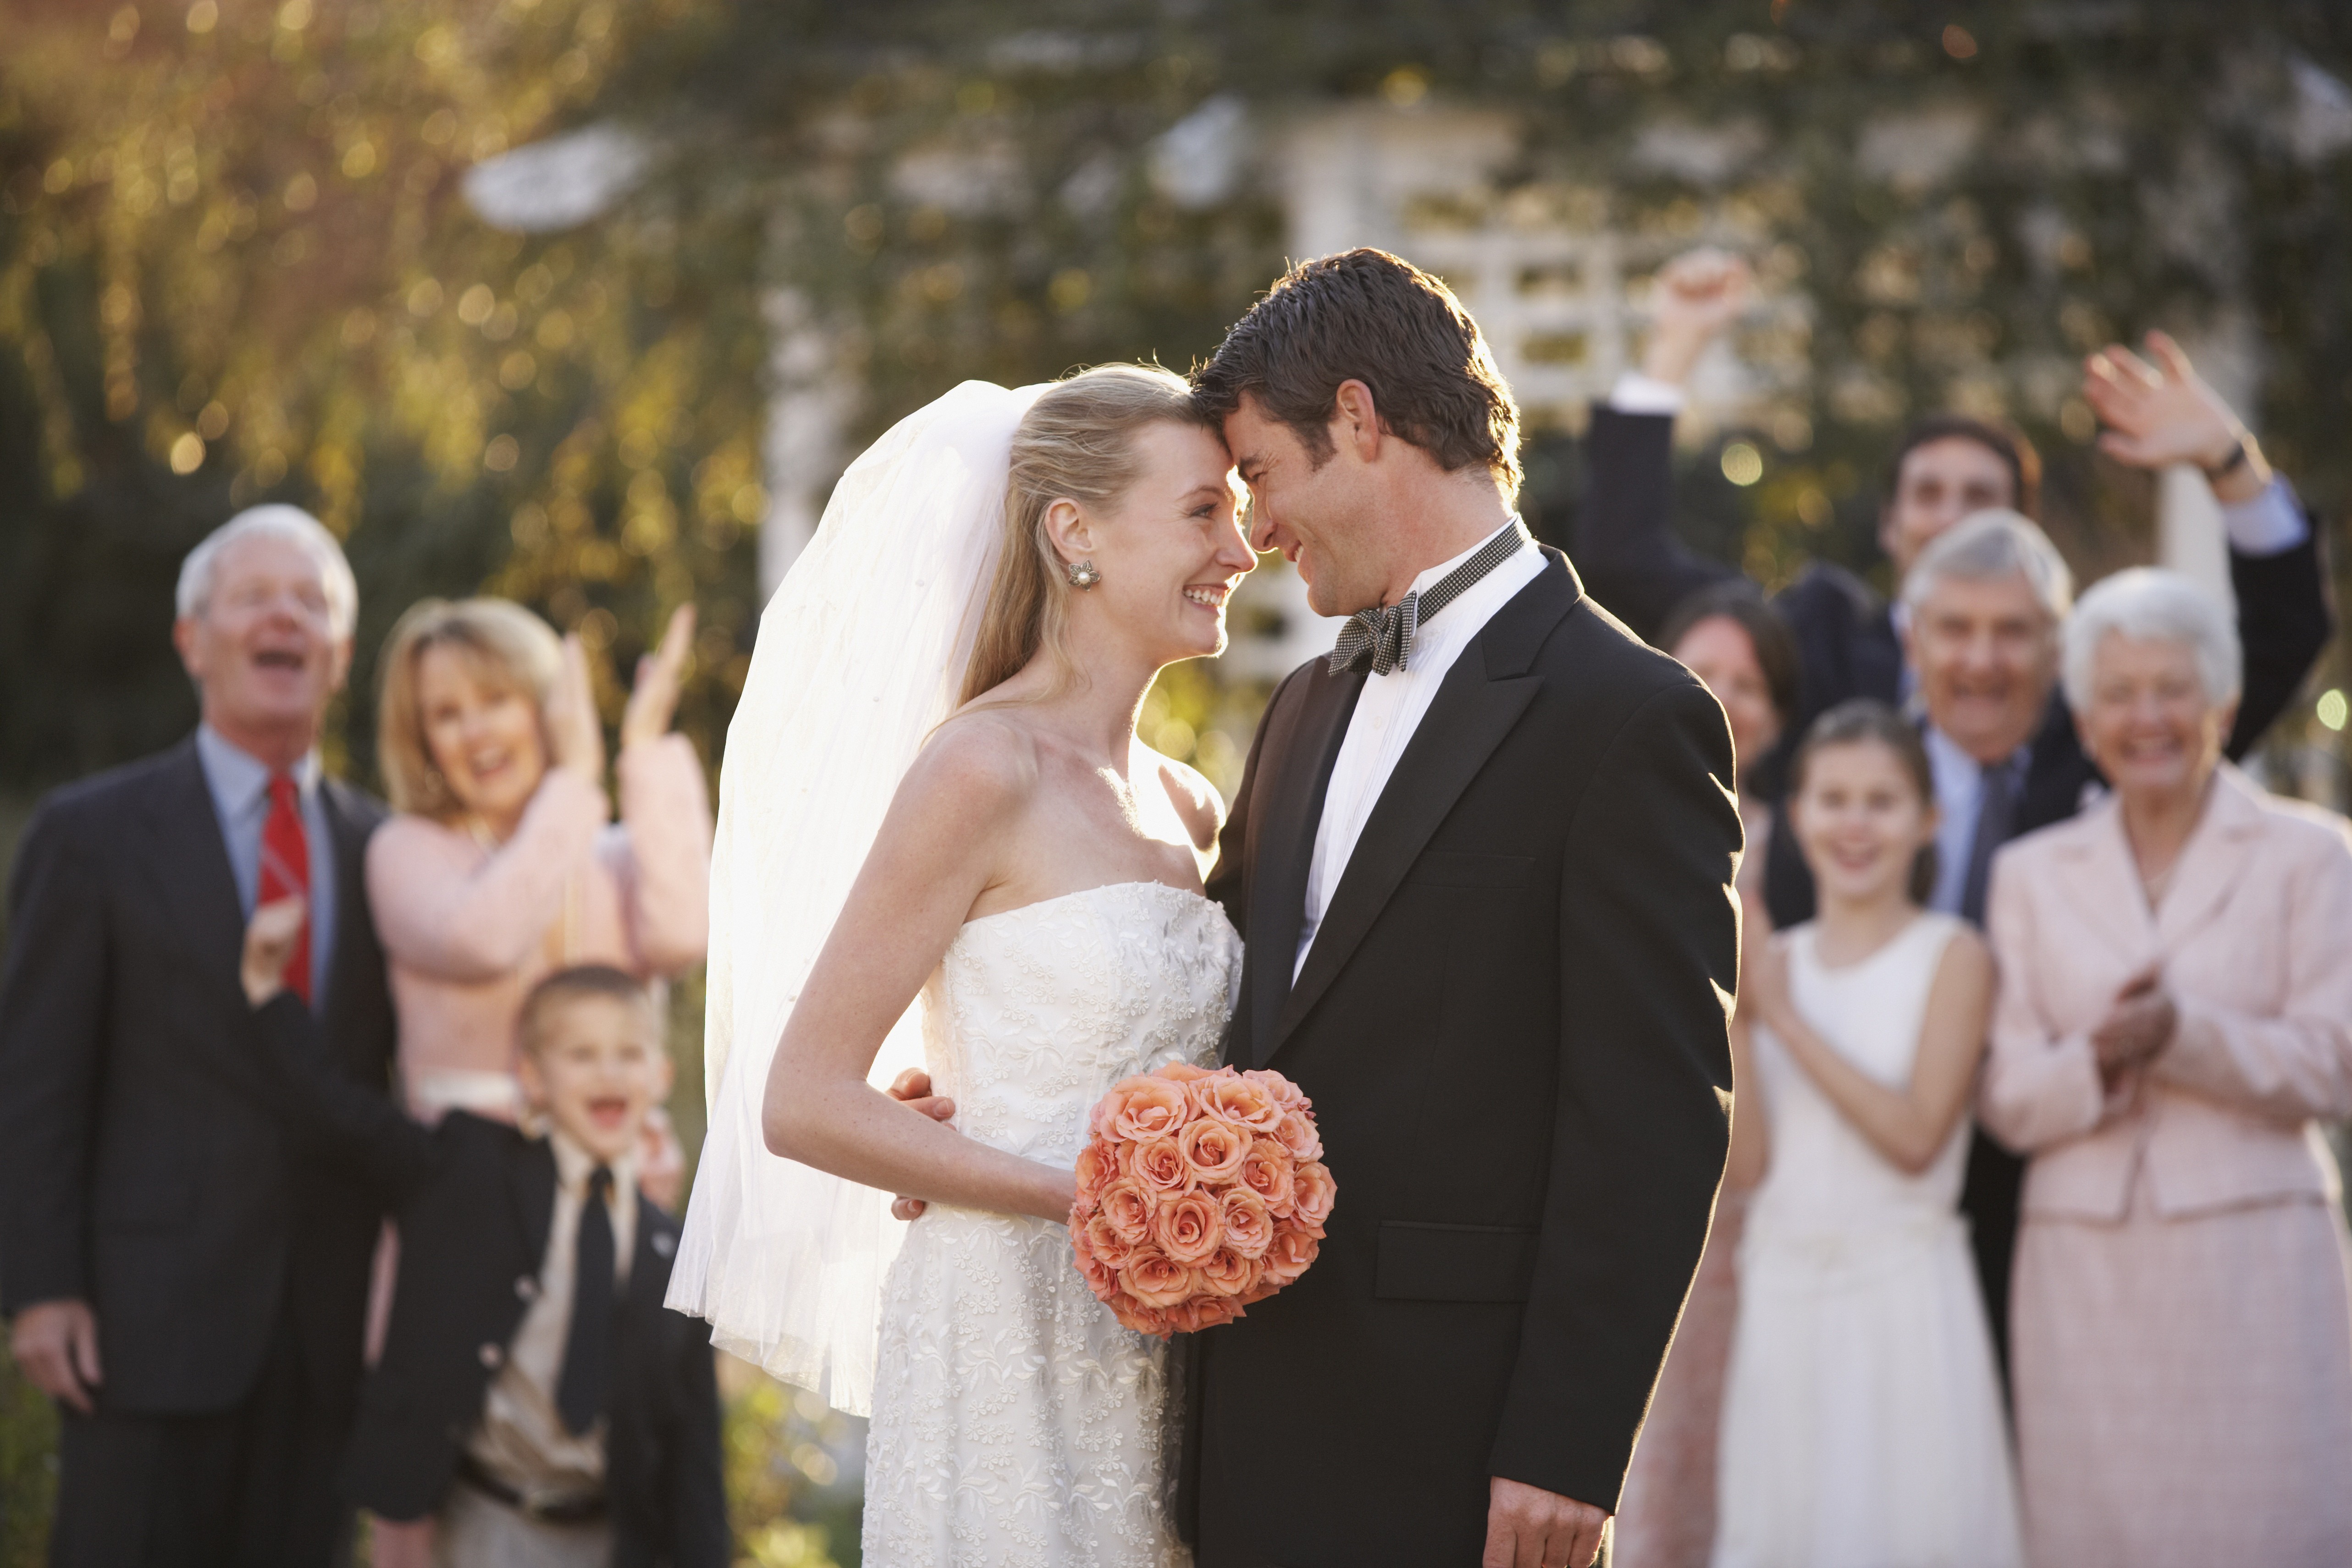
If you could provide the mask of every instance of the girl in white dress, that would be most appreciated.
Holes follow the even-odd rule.
[[[1994,975],[1984,942],[1960,921],[1921,910],[1937,826],[1930,767],[1915,730],[1885,705],[1857,700],[1830,710],[1811,730],[1791,770],[1790,825],[1818,888],[1818,918],[1769,941],[1748,968],[1739,1011],[1755,1021],[1738,1062],[1732,1178],[1759,1176],[1739,1252],[1741,1300],[1721,1425],[1716,1568],[2012,1568],[2022,1562],[2012,1464],[1986,1322],[1958,1205],[1968,1140],[1965,1116],[1985,1042]]]

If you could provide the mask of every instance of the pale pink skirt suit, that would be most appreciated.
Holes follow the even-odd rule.
[[[2040,1568],[2204,1568],[2218,1563],[2323,1568],[2352,1564],[2352,1320],[2335,1168],[2313,1121],[2352,1115],[2352,837],[2343,818],[2268,795],[2225,763],[2158,906],[2149,909],[2114,799],[2011,845],[1997,859],[1988,921],[2002,981],[1979,1109],[1988,1131],[2030,1159],[2012,1298],[2013,1385],[2029,1555]],[[2126,980],[2156,963],[2181,1013],[2175,1042],[2113,1094],[2103,1089],[2089,1039]]]
[[[404,814],[387,822],[372,839],[366,862],[371,907],[385,949],[399,1021],[398,1063],[411,1110],[430,1121],[456,1106],[511,1119],[515,1110],[515,1026],[521,1001],[533,985],[559,966],[607,963],[650,981],[676,976],[703,961],[707,944],[711,817],[703,773],[690,741],[675,734],[623,750],[616,764],[621,820],[614,824],[604,792],[566,770],[551,769],[510,838],[501,845],[486,842],[461,826]]]

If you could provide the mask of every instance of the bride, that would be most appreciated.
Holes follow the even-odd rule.
[[[898,426],[844,475],[819,531],[768,608],[722,775],[708,1015],[712,1123],[674,1273],[670,1304],[712,1320],[715,1342],[856,1413],[871,1409],[863,1558],[869,1565],[1181,1563],[1167,1498],[1175,1411],[1161,1342],[1120,1328],[1076,1271],[1065,1226],[1088,1110],[1112,1082],[1176,1059],[1212,1062],[1241,964],[1240,939],[1202,892],[1223,805],[1201,775],[1137,740],[1135,717],[1161,667],[1223,651],[1226,599],[1255,560],[1239,529],[1226,450],[1172,374],[1110,364],[1020,393],[970,382]],[[919,1108],[882,1090],[919,1053],[941,1100]],[[904,1227],[887,1215],[893,1192],[921,1216]]]

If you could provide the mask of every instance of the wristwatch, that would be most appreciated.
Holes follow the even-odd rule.
[[[2218,482],[2248,463],[2251,456],[2244,437],[2234,439],[2229,452],[2220,462],[2201,469],[2210,483]]]

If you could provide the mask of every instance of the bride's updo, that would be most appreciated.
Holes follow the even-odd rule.
[[[1135,437],[1145,428],[1162,422],[1219,429],[1195,407],[1186,381],[1161,367],[1113,363],[1082,371],[1052,385],[1035,399],[1012,437],[1002,551],[959,700],[966,703],[1013,677],[1045,647],[1067,676],[1075,671],[1064,645],[1068,595],[1076,592],[1045,529],[1045,513],[1056,500],[1068,500],[1098,511],[1114,510],[1140,475],[1141,458]]]

